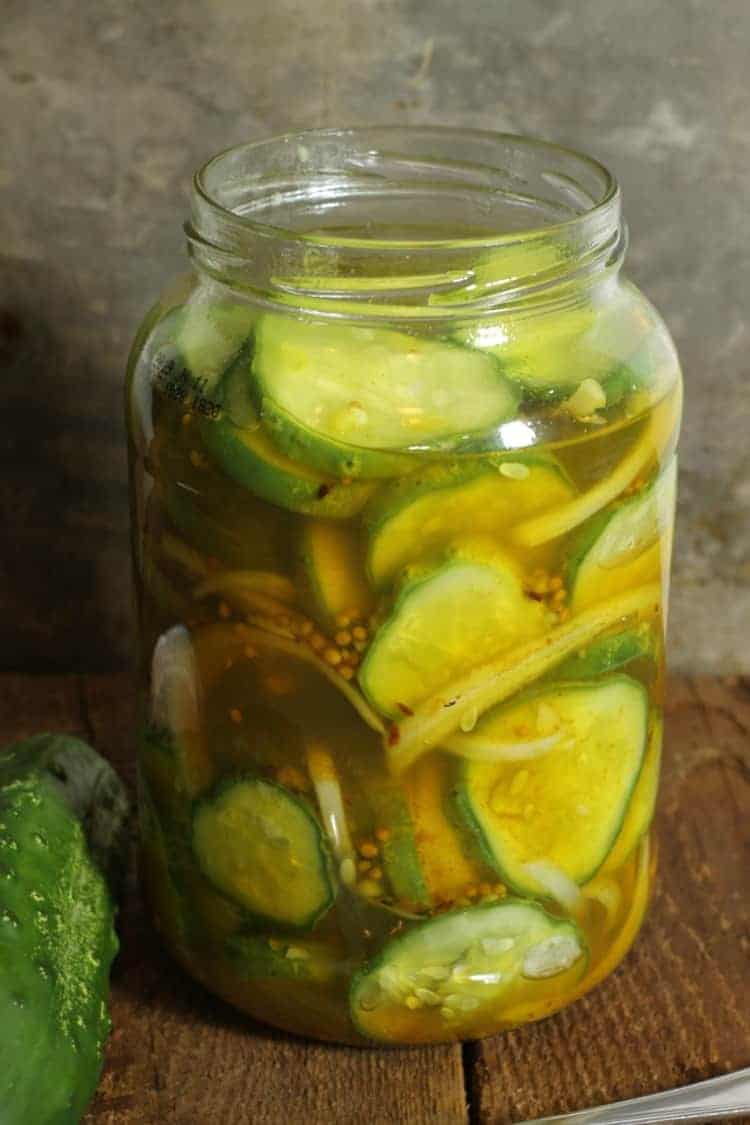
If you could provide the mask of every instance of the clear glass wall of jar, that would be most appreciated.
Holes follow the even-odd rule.
[[[616,182],[588,157],[528,139],[460,130],[393,128],[311,132],[243,146],[215,157],[195,177],[187,239],[193,270],[150,311],[133,347],[128,400],[142,703],[138,730],[142,878],[160,933],[176,958],[208,987],[257,1018],[296,1032],[340,1042],[407,1044],[479,1037],[550,1014],[590,989],[617,965],[635,939],[646,909],[654,869],[650,830],[659,774],[665,609],[673,517],[681,384],[675,348],[655,309],[620,273],[626,245]]]

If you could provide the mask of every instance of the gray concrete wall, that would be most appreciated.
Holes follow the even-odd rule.
[[[183,265],[181,227],[191,171],[213,151],[242,140],[301,126],[375,122],[442,122],[535,134],[590,151],[614,168],[622,182],[631,232],[630,273],[662,310],[681,348],[688,388],[672,623],[673,667],[688,670],[750,671],[750,530],[748,251],[747,187],[750,170],[750,94],[745,76],[750,44],[750,2],[734,0],[335,0],[4,0],[0,30],[0,355],[5,393],[0,401],[0,496],[5,544],[0,561],[1,665],[7,668],[112,668],[126,661],[130,618],[127,549],[126,482],[120,384],[128,343],[140,316],[167,277]]]

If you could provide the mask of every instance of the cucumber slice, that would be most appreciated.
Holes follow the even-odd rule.
[[[304,526],[301,538],[301,552],[306,584],[310,592],[315,616],[329,628],[335,627],[340,616],[345,614],[356,620],[366,619],[374,608],[374,600],[364,575],[362,552],[356,533],[350,528],[326,521],[310,520]]]
[[[215,302],[188,304],[172,309],[158,326],[158,333],[163,342],[154,356],[152,367],[154,376],[158,382],[183,382],[187,393],[215,397],[222,374],[237,357],[250,337],[257,314],[249,305]]]
[[[575,653],[556,668],[552,674],[556,682],[571,680],[589,680],[612,672],[638,660],[653,659],[656,646],[656,641],[653,630],[646,622],[639,627],[596,639],[588,646]]]
[[[573,548],[567,571],[571,607],[575,612],[605,600],[625,589],[659,579],[664,571],[668,570],[676,490],[676,458],[672,459],[660,476],[638,494],[601,513],[585,527]]]
[[[247,776],[224,782],[211,794],[197,803],[194,809],[192,843],[198,866],[216,888],[254,917],[294,929],[309,929],[331,907],[335,896],[328,846],[320,825],[307,806],[281,785],[260,778]]]
[[[344,958],[341,952],[329,943],[311,940],[290,942],[286,939],[270,938],[253,934],[242,934],[231,937],[226,944],[226,953],[234,971],[242,980],[263,980],[280,979],[321,983],[333,981],[343,970]]]
[[[506,376],[522,385],[526,400],[544,399],[554,401],[571,396],[584,379],[596,380],[602,389],[605,408],[610,408],[632,392],[645,389],[652,395],[663,391],[679,370],[674,347],[660,317],[636,289],[628,285],[621,285],[615,290],[608,291],[605,302],[587,302],[530,314],[518,314],[493,323],[479,323],[459,333],[457,339],[497,357]]]
[[[400,786],[390,778],[375,778],[368,794],[375,816],[377,826],[387,830],[388,836],[381,846],[382,865],[390,887],[391,894],[401,910],[418,911],[432,905],[432,896],[424,875],[422,864],[423,852],[418,846],[418,827],[413,818],[412,812]]]
[[[347,519],[359,512],[371,495],[373,486],[365,482],[343,482],[324,476],[291,459],[276,448],[263,427],[241,428],[225,415],[215,420],[203,422],[202,433],[204,445],[227,475],[260,498],[287,510],[328,519]]]
[[[497,551],[476,549],[466,545],[427,576],[412,577],[401,589],[392,612],[376,632],[358,675],[363,691],[377,709],[389,716],[409,714],[413,708],[464,670],[521,641],[540,635],[546,627],[543,606],[524,595],[520,571],[514,561]]]
[[[468,460],[433,466],[396,481],[370,503],[365,513],[365,523],[369,533],[367,564],[369,575],[376,586],[383,586],[404,566],[467,534],[501,537],[521,518],[568,501],[575,495],[576,490],[554,458],[531,454]]]
[[[353,978],[350,995],[351,1018],[360,1032],[369,1038],[390,1043],[430,1042],[492,1033],[502,1021],[505,1006],[523,1003],[560,988],[561,980],[572,975],[576,980],[586,965],[585,944],[581,933],[572,922],[553,917],[536,904],[507,900],[499,904],[476,906],[430,919],[389,942],[377,958]]]
[[[484,872],[466,852],[460,835],[454,822],[449,818],[446,806],[450,787],[450,764],[441,754],[433,753],[421,760],[402,779],[413,823],[418,860],[432,900],[440,904],[452,904],[465,897],[470,888],[476,887],[484,877]]]
[[[566,658],[602,634],[630,618],[653,619],[658,617],[661,603],[661,591],[658,584],[654,583],[627,592],[603,604],[584,611],[542,637],[534,639],[469,671],[427,699],[415,713],[391,725],[384,743],[391,770],[403,774],[421,754],[444,744],[460,729],[469,730],[478,717],[539,679]]]
[[[602,871],[607,872],[616,870],[629,858],[650,826],[654,813],[658,791],[660,770],[663,726],[661,718],[656,718],[653,724],[645,759],[629,804],[623,825],[614,846],[602,867]]]
[[[515,413],[519,395],[501,374],[494,358],[453,343],[419,337],[387,329],[346,325],[315,325],[276,315],[264,315],[258,323],[253,370],[262,417],[273,430],[279,444],[290,455],[335,476],[360,477],[391,476],[408,469],[412,459],[403,454],[408,449],[453,447],[468,436],[488,433]]]
[[[560,736],[544,755],[524,762],[463,762],[456,788],[456,808],[483,859],[494,868],[505,882],[519,892],[545,898],[545,888],[532,872],[538,862],[558,870],[573,883],[582,884],[592,878],[607,857],[621,828],[644,758],[648,725],[648,698],[644,687],[622,674],[596,684],[568,684],[547,688],[487,714],[475,735],[504,745],[533,734]]]

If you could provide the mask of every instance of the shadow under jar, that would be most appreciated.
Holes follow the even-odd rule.
[[[209,988],[262,1021],[318,1038],[355,1043],[411,1044],[479,1037],[545,1016],[578,998],[615,968],[640,930],[654,873],[649,834],[659,775],[666,596],[673,519],[681,386],[674,345],[654,308],[620,273],[625,247],[618,187],[605,168],[585,156],[524,138],[434,127],[314,131],[241,146],[212,159],[195,177],[187,235],[193,273],[174,284],[145,320],[131,355],[128,404],[142,695],[139,736],[142,877],[158,928],[175,957]]]

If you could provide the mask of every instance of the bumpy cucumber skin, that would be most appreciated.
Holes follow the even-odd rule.
[[[39,735],[0,754],[0,1023],[2,1027],[3,1059],[0,1069],[0,1103],[3,1125],[76,1125],[96,1089],[101,1069],[103,1049],[110,1027],[107,1003],[109,970],[118,947],[114,926],[114,906],[106,871],[116,881],[126,853],[127,798],[113,770],[87,745],[67,736]]]
[[[308,933],[333,905],[337,892],[332,858],[327,838],[317,818],[308,804],[282,785],[253,774],[246,773],[226,778],[219,782],[212,791],[193,802],[192,811],[192,853],[198,868],[203,876],[219,895],[237,909],[239,915],[250,928],[273,928],[289,933]],[[267,788],[276,790],[305,814],[315,833],[315,839],[320,865],[321,880],[327,887],[326,893],[313,911],[295,922],[280,920],[272,915],[253,910],[245,904],[233,898],[227,890],[216,883],[201,861],[201,857],[195,843],[195,819],[202,809],[209,807],[235,786],[248,783],[261,783]]]

